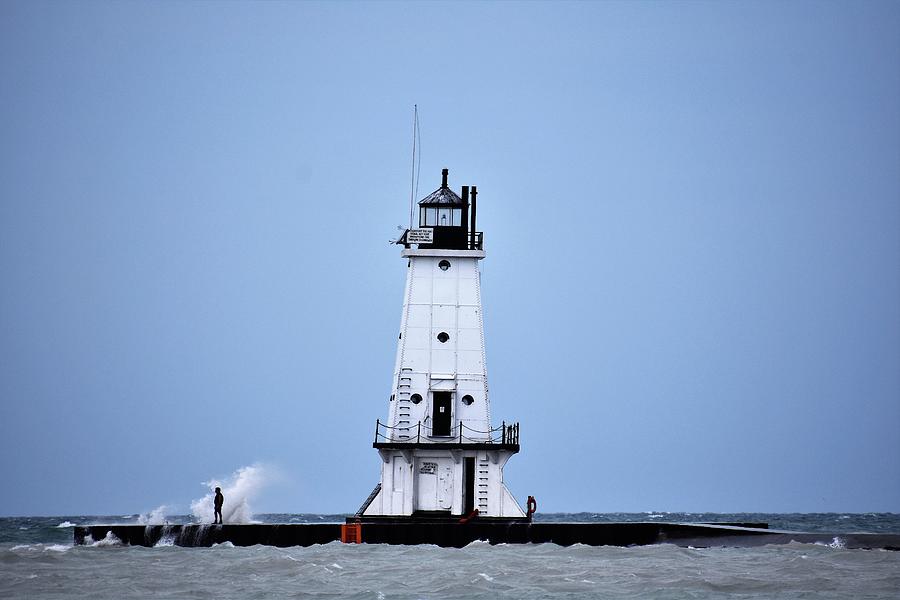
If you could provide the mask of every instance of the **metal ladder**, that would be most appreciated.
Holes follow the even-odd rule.
[[[397,394],[398,410],[398,421],[396,425],[399,439],[401,441],[409,440],[411,436],[411,397],[412,375],[412,369],[408,368],[402,368],[398,378]]]
[[[488,484],[489,462],[487,458],[477,458],[477,486],[476,495],[477,507],[481,513],[486,513],[488,508],[488,498],[489,482]]]

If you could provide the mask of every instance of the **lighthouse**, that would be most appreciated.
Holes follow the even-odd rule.
[[[373,444],[381,459],[381,480],[356,515],[362,519],[399,518],[448,518],[477,514],[481,517],[520,519],[526,515],[503,483],[503,468],[511,456],[519,451],[519,423],[492,424],[486,366],[479,264],[485,257],[482,233],[476,230],[477,187],[462,186],[459,196],[448,185],[448,169],[443,169],[441,187],[418,202],[418,227],[406,230],[396,243],[402,246],[401,256],[408,262],[399,336],[387,420],[377,419]]]

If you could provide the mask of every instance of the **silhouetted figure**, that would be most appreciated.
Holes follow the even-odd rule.
[[[220,524],[223,523],[221,510],[224,501],[224,497],[219,487],[215,487],[214,510],[214,523]]]

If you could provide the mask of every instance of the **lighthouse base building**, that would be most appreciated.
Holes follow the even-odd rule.
[[[397,242],[404,247],[400,255],[408,261],[402,316],[387,421],[377,420],[373,445],[381,459],[381,480],[355,517],[360,519],[482,517],[522,519],[527,516],[503,483],[503,468],[511,456],[519,451],[519,423],[492,425],[486,371],[479,263],[485,256],[482,233],[475,231],[477,188],[464,186],[460,197],[447,186],[448,171],[444,168],[441,187],[419,202],[419,227],[406,230]]]

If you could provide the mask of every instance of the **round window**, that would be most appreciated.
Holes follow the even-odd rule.
[[[445,260],[441,260],[438,265],[441,270],[443,271],[447,271],[450,267],[451,265],[449,261]]]
[[[465,405],[469,406],[474,402],[474,398],[470,395],[465,395],[462,397],[462,401]]]
[[[450,336],[445,332],[441,332],[437,335],[437,339],[442,343],[446,343],[450,338]]]
[[[422,397],[420,394],[414,393],[410,398],[410,399],[414,404],[418,404],[422,401]]]

